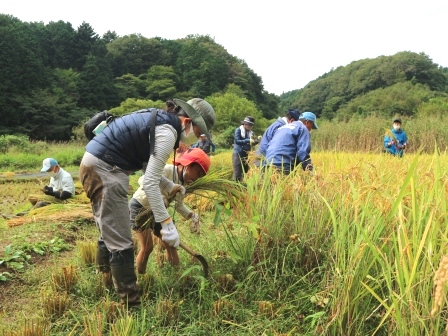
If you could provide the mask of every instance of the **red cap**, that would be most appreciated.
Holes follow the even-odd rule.
[[[187,166],[193,163],[195,163],[199,164],[205,173],[207,174],[211,164],[209,156],[201,149],[197,148],[191,148],[186,151],[180,158],[176,159],[176,164],[182,164],[183,166]]]

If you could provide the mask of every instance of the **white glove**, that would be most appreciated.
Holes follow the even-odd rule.
[[[200,234],[200,219],[198,214],[197,213],[193,213],[191,217],[190,227],[190,231],[191,233],[195,233]]]
[[[169,193],[170,198],[174,197],[176,201],[180,202],[184,202],[183,201],[186,191],[185,187],[182,187],[184,186],[178,184],[174,184],[174,186]]]
[[[180,243],[180,240],[179,235],[175,226],[171,219],[169,222],[165,224],[161,224],[162,228],[160,232],[162,236],[162,241],[166,242],[169,245],[173,247],[178,247]]]

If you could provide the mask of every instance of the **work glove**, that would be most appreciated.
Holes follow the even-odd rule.
[[[174,184],[174,186],[169,193],[169,197],[172,199],[174,196],[175,201],[181,203],[183,203],[183,198],[184,200],[186,190],[183,186],[178,184]]]
[[[190,230],[191,233],[195,233],[200,234],[200,219],[198,214],[193,212],[192,217],[191,215]]]
[[[253,146],[257,143],[256,142],[254,139],[250,138],[250,145]]]
[[[178,232],[171,218],[169,222],[165,224],[161,224],[162,228],[160,232],[162,236],[162,241],[166,242],[169,245],[173,247],[178,247],[180,243],[180,240]]]
[[[54,192],[52,187],[48,186],[45,186],[43,190],[44,194],[52,196],[54,196]]]

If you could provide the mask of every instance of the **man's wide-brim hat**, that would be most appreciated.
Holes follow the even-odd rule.
[[[242,122],[241,120],[241,124],[255,125],[254,124],[255,119],[254,118],[250,116],[246,116]]]
[[[192,119],[192,122],[200,128],[201,134],[206,134],[209,138],[209,133],[213,127],[215,122],[215,112],[212,106],[206,101],[200,98],[194,98],[186,102],[182,100],[174,98],[173,100],[177,105],[181,107],[184,112]]]

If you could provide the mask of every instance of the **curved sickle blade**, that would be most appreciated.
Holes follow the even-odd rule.
[[[209,277],[208,276],[209,267],[207,262],[203,256],[194,251],[190,248],[191,247],[186,246],[182,241],[179,246],[180,247],[183,249],[188,253],[197,259],[201,264],[203,269],[204,275],[205,278]]]

